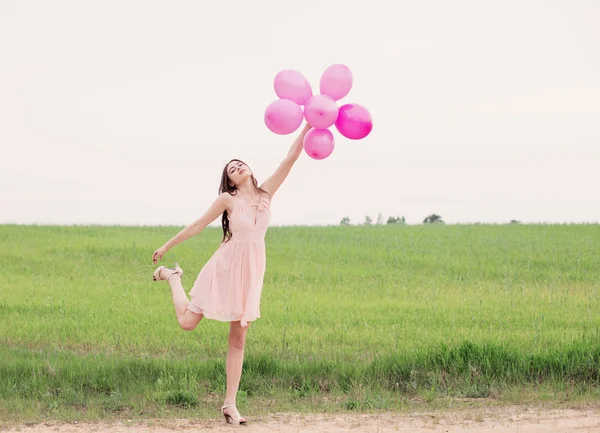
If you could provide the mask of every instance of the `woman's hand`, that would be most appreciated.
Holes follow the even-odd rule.
[[[163,245],[153,253],[152,260],[155,265],[158,261],[158,260],[162,260],[163,255],[169,250]]]

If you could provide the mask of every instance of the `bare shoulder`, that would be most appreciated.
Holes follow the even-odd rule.
[[[232,198],[235,196],[228,192],[221,192],[219,196],[220,199],[227,199]]]
[[[237,196],[233,195],[228,192],[224,192],[219,195],[220,196],[216,199],[221,202],[224,208],[231,214],[236,204],[239,199]]]
[[[222,202],[226,207],[231,207],[231,205],[235,202],[233,201],[237,198],[228,192],[222,192],[217,199],[218,200]]]

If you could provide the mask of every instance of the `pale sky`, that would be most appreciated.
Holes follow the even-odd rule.
[[[374,129],[367,138],[355,142],[332,129],[337,144],[331,157],[318,162],[303,154],[272,202],[272,225],[336,224],[346,215],[356,224],[368,216],[404,215],[409,223],[420,223],[427,214],[440,213],[446,222],[600,222],[600,1],[536,1],[520,0],[500,1],[284,0],[186,1],[51,1],[0,0],[0,223],[95,224],[187,224],[199,218],[217,196],[221,170],[230,158],[241,158],[250,165],[260,182],[270,175],[287,152],[296,135],[276,136],[263,123],[264,108],[276,98],[272,80],[282,68],[302,71],[318,94],[320,73],[333,63],[347,64],[354,76],[353,89],[339,104],[354,102],[364,105],[373,115]]]

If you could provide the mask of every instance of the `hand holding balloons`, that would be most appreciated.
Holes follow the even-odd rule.
[[[356,140],[364,138],[369,135],[373,128],[372,117],[366,108],[358,104],[345,104],[338,108],[336,102],[346,96],[352,88],[353,78],[351,71],[347,66],[340,64],[334,64],[327,68],[323,73],[320,80],[320,94],[313,95],[311,86],[306,78],[298,71],[287,69],[280,71],[276,76],[274,82],[275,92],[280,99],[273,102],[265,109],[264,119],[266,126],[273,132],[277,134],[289,134],[297,130],[302,122],[302,116],[314,128],[307,133],[304,138],[304,149],[309,156],[314,159],[323,159],[328,157],[333,151],[335,143],[333,135],[329,128],[334,125],[340,134],[349,139]],[[301,106],[305,106],[303,112]]]

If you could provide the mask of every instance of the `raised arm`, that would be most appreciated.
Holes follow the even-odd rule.
[[[301,132],[292,145],[288,153],[276,170],[261,186],[261,188],[268,192],[271,197],[272,197],[282,184],[288,175],[294,164],[302,152],[304,138],[306,134],[312,127],[307,123],[304,127]]]
[[[178,244],[188,239],[197,235],[209,224],[213,221],[226,210],[229,197],[229,194],[224,193],[217,198],[206,212],[197,220],[187,226],[161,247],[155,251],[152,258],[153,263],[157,263],[158,259],[162,259],[162,256],[169,250]]]

